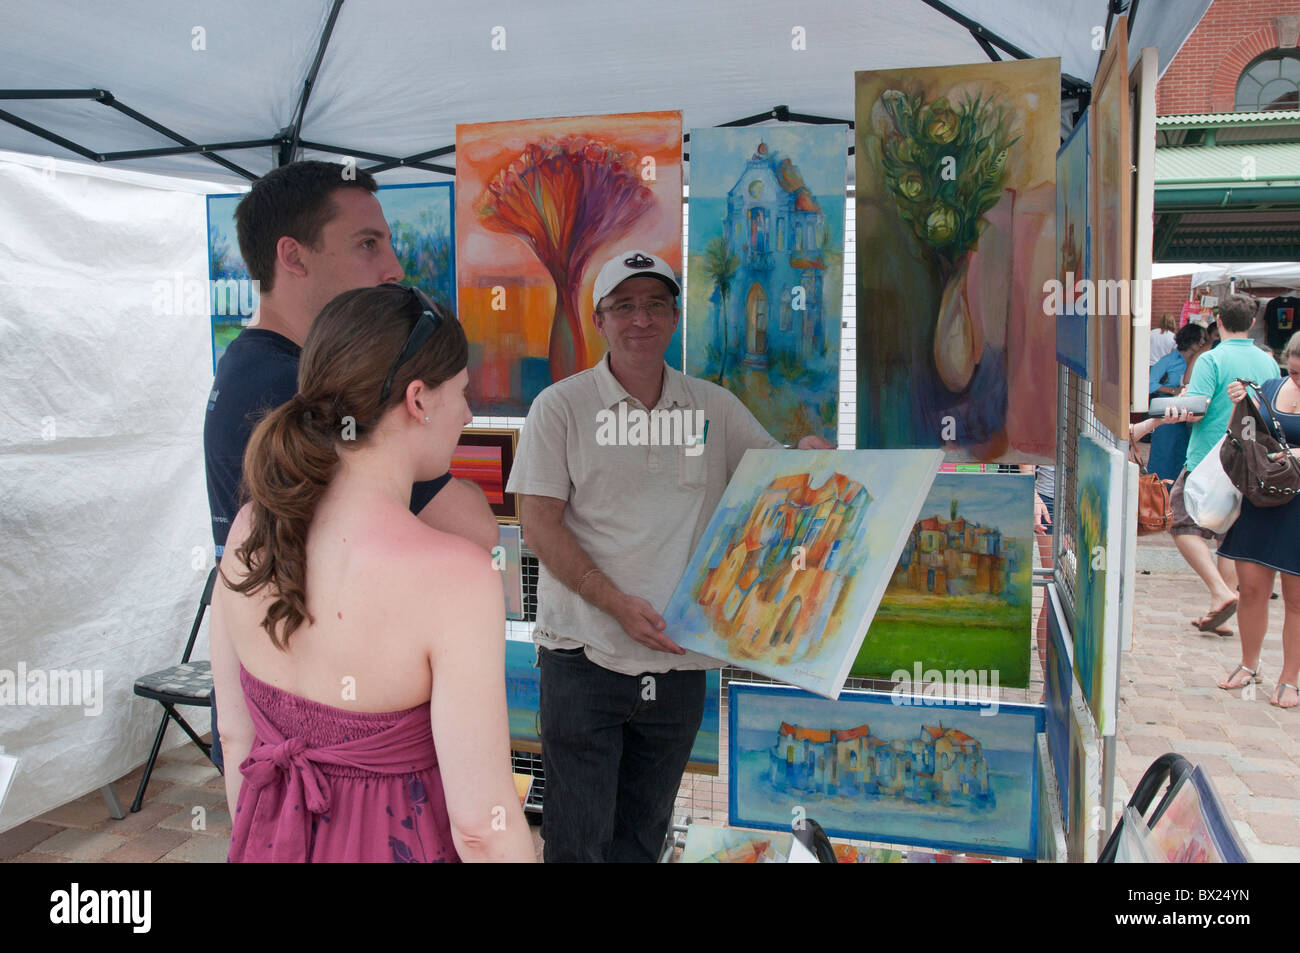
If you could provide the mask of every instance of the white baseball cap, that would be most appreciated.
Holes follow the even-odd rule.
[[[658,278],[671,288],[675,296],[680,295],[681,290],[673,271],[663,259],[649,253],[638,250],[629,250],[620,253],[607,262],[601,269],[596,278],[593,289],[593,306],[598,307],[601,300],[612,292],[626,279],[639,276],[653,276]]]

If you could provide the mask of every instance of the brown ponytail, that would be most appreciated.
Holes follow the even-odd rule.
[[[367,443],[386,410],[404,401],[406,388],[416,378],[433,388],[457,374],[467,365],[468,347],[460,322],[448,313],[435,334],[397,371],[389,398],[380,405],[383,382],[424,308],[410,290],[389,284],[339,294],[316,318],[305,342],[299,366],[298,393],[289,402],[270,412],[255,428],[245,454],[243,474],[251,518],[250,532],[235,554],[248,570],[241,583],[227,585],[234,591],[250,596],[268,585],[275,594],[262,623],[276,647],[287,651],[289,638],[304,622],[315,623],[307,608],[306,575],[306,542],[316,507],[334,475],[342,453]]]

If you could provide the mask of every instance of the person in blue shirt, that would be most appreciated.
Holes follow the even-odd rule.
[[[1204,349],[1206,336],[1205,331],[1200,325],[1190,323],[1178,331],[1175,337],[1175,349],[1155,363],[1150,370],[1149,394],[1151,398],[1173,396],[1181,390],[1187,368],[1197,354]]]
[[[307,160],[279,167],[256,182],[237,207],[235,214],[239,246],[251,278],[260,285],[256,318],[230,344],[217,366],[205,416],[204,449],[210,513],[217,560],[221,559],[230,525],[239,509],[245,449],[256,423],[269,411],[291,400],[298,390],[298,361],[309,329],[324,306],[343,292],[402,280],[405,275],[391,245],[391,233],[376,194],[378,187],[372,175],[343,164]],[[473,483],[444,476],[412,486],[410,510],[429,526],[466,538],[491,551],[498,539],[497,524],[484,495]],[[212,698],[212,761],[222,769],[216,697]]]
[[[1234,406],[1227,389],[1234,380],[1241,379],[1261,384],[1279,376],[1277,362],[1271,353],[1260,349],[1248,338],[1257,308],[1254,299],[1241,293],[1227,296],[1220,304],[1217,320],[1221,340],[1219,346],[1198,356],[1184,394],[1188,397],[1203,396],[1209,399],[1206,412],[1193,422],[1183,470],[1170,492],[1170,506],[1174,518],[1169,530],[1181,554],[1207,587],[1210,598],[1210,610],[1192,623],[1201,631],[1230,635],[1232,631],[1219,628],[1238,610],[1238,572],[1232,557],[1220,550],[1217,562],[1208,542],[1220,539],[1219,534],[1199,526],[1188,514],[1182,496],[1187,477],[1223,436]],[[1225,688],[1239,688],[1245,682],[1238,672]]]
[[[1204,328],[1190,322],[1176,333],[1176,350],[1165,356],[1151,368],[1150,398],[1172,396],[1181,392],[1197,357],[1204,351],[1207,341]],[[1156,474],[1163,480],[1176,481],[1182,471],[1192,427],[1186,423],[1172,423],[1153,432],[1147,469]]]

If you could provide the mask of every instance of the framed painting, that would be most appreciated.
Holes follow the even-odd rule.
[[[1089,173],[1089,113],[1086,109],[1057,154],[1057,279],[1060,283],[1061,294],[1056,306],[1057,361],[1078,375],[1088,378],[1088,298],[1084,296],[1090,274]]]
[[[540,673],[536,666],[537,652],[534,642],[506,639],[505,670],[509,730],[512,749],[540,753]]]
[[[380,186],[377,195],[392,234],[392,246],[405,275],[402,284],[417,286],[433,299],[455,313],[456,301],[454,243],[455,212],[452,182]]]
[[[1059,810],[1067,829],[1069,817],[1069,775],[1071,751],[1070,742],[1070,700],[1075,694],[1070,630],[1054,583],[1049,582],[1046,589],[1044,610],[1048,613],[1048,631],[1045,654],[1044,697],[1047,746],[1053,768],[1054,788],[1059,798]]]
[[[1157,47],[1143,47],[1129,77],[1130,165],[1135,170],[1132,181],[1132,255],[1131,274],[1133,279],[1132,308],[1132,325],[1130,339],[1130,391],[1133,411],[1144,412],[1149,406],[1150,331],[1153,325],[1152,302],[1152,273],[1154,230],[1154,181],[1156,134],[1156,86],[1159,77]]]
[[[540,721],[540,670],[536,667],[537,651],[533,642],[507,639],[505,662],[509,729],[512,749],[536,753],[542,752]],[[689,756],[687,772],[716,776],[719,772],[720,709],[721,687],[720,673],[717,669],[706,671],[706,691],[703,717]]]
[[[209,308],[212,338],[213,372],[229,344],[251,320],[257,306],[258,294],[239,249],[234,218],[235,209],[245,193],[231,194],[213,194],[207,196],[208,267],[209,275]]]
[[[0,809],[2,809],[10,791],[14,777],[16,776],[19,763],[19,759],[15,756],[0,752]]]
[[[1137,556],[1137,532],[1138,524],[1137,513],[1140,471],[1137,463],[1125,460],[1126,491],[1124,499],[1129,509],[1127,516],[1122,522],[1124,560],[1119,589],[1119,624],[1120,628],[1119,645],[1121,652],[1132,651],[1134,628],[1134,611],[1137,601],[1135,592]]]
[[[1059,143],[1059,59],[1032,60],[856,73],[857,447],[865,448],[942,447],[949,462],[1054,464],[1056,444],[1056,328],[1043,312],[1044,293],[1056,275],[1056,153]]]
[[[405,274],[402,284],[417,287],[455,312],[454,222],[453,184],[443,183],[380,186],[376,195],[392,235],[392,246]],[[258,302],[258,286],[252,281],[239,249],[234,218],[235,208],[246,193],[208,195],[207,200],[208,246],[214,370],[226,347],[250,321]]]
[[[1117,716],[1117,679],[1120,638],[1120,571],[1124,542],[1122,508],[1125,483],[1125,457],[1116,450],[1105,446],[1089,435],[1080,434],[1076,470],[1076,525],[1075,548],[1077,567],[1075,591],[1073,665],[1082,693],[1102,735],[1114,735]]]
[[[889,679],[906,672],[910,681],[923,683],[930,671],[942,673],[944,682],[986,686],[1023,688],[1029,686],[1032,585],[1034,476],[1025,474],[937,474],[850,670],[854,677]]]
[[[686,373],[717,383],[735,393],[770,433],[789,445],[812,433],[835,442],[838,428],[839,369],[844,247],[847,125],[696,129],[691,131],[688,265],[692,279],[687,286]]]
[[[606,259],[625,249],[639,249],[662,257],[680,275],[682,264],[682,125],[679,111],[541,119],[457,125],[456,134],[458,310],[469,341],[470,404],[477,415],[524,416],[536,395],[548,385],[590,367],[604,355],[604,343],[594,329],[592,291],[595,275]],[[675,340],[676,354],[681,355],[680,335]]]
[[[784,831],[800,818],[816,820],[830,836],[1026,858],[1037,857],[1037,735],[1042,726],[1042,707],[1001,703],[990,717],[988,708],[939,698],[850,691],[831,701],[788,687],[731,682],[729,719],[730,825]]]
[[[941,451],[875,451],[749,450],[734,473],[663,613],[667,635],[681,646],[831,697],[838,696],[942,458]]]
[[[522,570],[522,545],[521,530],[518,525],[498,525],[498,547],[493,553],[493,564],[502,574],[504,592],[506,620],[524,621],[523,575]]]
[[[1067,839],[1070,863],[1095,863],[1098,859],[1100,835],[1104,825],[1104,819],[1101,790],[1100,751],[1095,730],[1087,707],[1080,698],[1071,698],[1071,714],[1069,800],[1070,808],[1067,826]]]
[[[1092,175],[1091,184],[1092,297],[1089,318],[1091,327],[1090,362],[1094,414],[1118,440],[1127,440],[1131,367],[1130,285],[1132,232],[1128,92],[1127,16],[1116,18],[1094,81],[1090,118]]]
[[[1038,820],[1038,860],[1042,862],[1057,863],[1066,861],[1068,855],[1068,848],[1065,837],[1064,823],[1052,760],[1048,751],[1047,736],[1041,733],[1037,738],[1038,750],[1037,767],[1040,790]]]
[[[789,855],[792,834],[738,830],[695,823],[687,828],[686,842],[678,863],[784,863]]]
[[[505,490],[512,468],[519,430],[511,428],[499,429],[479,428],[464,430],[451,459],[450,472],[453,477],[471,481],[482,489],[499,523],[518,524],[519,520],[517,495]]]

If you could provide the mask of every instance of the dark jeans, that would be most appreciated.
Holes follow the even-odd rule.
[[[670,824],[674,802],[702,717],[705,695],[705,672],[685,671],[629,676],[609,671],[588,660],[581,650],[570,652],[540,649],[540,709],[545,787],[542,832],[545,862],[653,862],[658,859]]]

